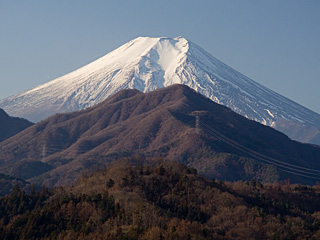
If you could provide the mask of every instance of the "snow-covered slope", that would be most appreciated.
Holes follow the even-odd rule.
[[[270,126],[276,127],[280,119],[283,126],[284,122],[291,122],[315,127],[320,130],[320,115],[276,93],[252,80],[221,62],[195,44],[182,37],[172,38],[156,38],[140,37],[123,45],[117,49],[95,61],[75,71],[32,89],[13,96],[0,101],[0,107],[13,116],[23,117],[36,122],[46,118],[58,112],[67,112],[85,108],[100,102],[121,89],[128,88],[135,88],[143,92],[149,91],[177,83],[187,85],[218,103],[225,105],[244,116]]]

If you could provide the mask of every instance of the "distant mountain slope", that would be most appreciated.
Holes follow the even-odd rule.
[[[24,119],[14,117],[10,117],[4,110],[0,109],[0,142],[14,135],[32,125],[33,123],[30,122]]]
[[[9,114],[26,118],[36,122],[44,119],[58,112],[69,112],[95,105],[121,89],[134,88],[142,92],[147,92],[177,83],[187,85],[216,102],[226,106],[246,117],[276,128],[284,132],[296,140],[320,144],[320,115],[286,98],[255,82],[221,62],[195,44],[182,37],[172,38],[156,38],[140,37],[123,45],[117,49],[97,60],[75,71],[35,88],[0,101],[0,107],[4,108]],[[309,129],[314,129],[310,133]]]
[[[87,169],[94,165],[98,167],[121,156],[128,156],[136,154],[155,157],[162,156],[172,160],[182,162],[198,169],[200,173],[220,179],[232,180],[249,179],[254,178],[263,181],[272,181],[290,178],[292,182],[313,183],[320,179],[320,169],[318,163],[320,156],[320,147],[299,143],[291,140],[286,136],[271,128],[245,118],[233,112],[229,108],[219,105],[184,85],[175,85],[144,94],[136,90],[123,90],[97,105],[82,111],[64,114],[58,114],[31,127],[27,130],[5,141],[0,144],[0,170],[14,176],[29,180],[34,183],[44,183],[50,185],[71,183],[83,169]]]

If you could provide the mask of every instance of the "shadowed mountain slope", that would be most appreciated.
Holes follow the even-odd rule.
[[[163,156],[170,160],[178,161],[194,167],[207,176],[228,180],[250,179],[254,178],[263,181],[274,181],[288,178],[292,181],[311,184],[320,179],[318,163],[320,158],[320,147],[299,143],[291,140],[285,135],[254,121],[249,120],[214,102],[184,85],[175,85],[144,94],[136,90],[123,90],[97,105],[82,111],[65,114],[58,114],[34,125],[25,131],[1,143],[0,167],[2,171],[37,184],[58,185],[72,183],[82,170],[93,166],[98,167],[119,157],[137,154],[148,156]]]
[[[14,117],[10,117],[4,110],[0,109],[0,142],[20,132],[33,124],[27,120],[20,118]]]

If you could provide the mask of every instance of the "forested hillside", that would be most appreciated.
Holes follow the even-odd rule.
[[[83,177],[75,186],[67,188],[55,188],[51,190],[44,188],[39,192],[33,189],[28,194],[15,186],[10,195],[0,198],[0,239],[7,239],[149,239],[300,239],[320,239],[320,204],[320,186],[307,187],[300,185],[292,185],[288,182],[284,183],[265,184],[255,181],[242,181],[233,183],[207,179],[198,175],[195,169],[161,159],[154,159],[150,162],[144,159],[136,158],[127,158],[109,166],[104,170]]]
[[[282,133],[254,121],[249,120],[214,102],[184,85],[175,85],[144,94],[136,90],[125,90],[121,91],[99,104],[81,111],[53,116],[0,143],[0,172],[22,179],[36,185],[44,184],[49,187],[73,184],[78,177],[80,172],[95,165],[105,166],[108,161],[116,160],[115,156],[132,156],[137,154],[149,157],[165,157],[197,169],[201,175],[222,180],[231,181],[256,179],[262,182],[271,182],[284,180],[289,178],[291,182],[312,185],[320,180],[319,170],[320,146],[299,143],[290,139]]]
[[[0,196],[8,195],[13,188],[13,187],[17,185],[22,188],[25,188],[29,187],[30,184],[27,182],[21,179],[17,178],[4,174],[1,174],[0,172]]]
[[[8,138],[15,135],[16,134],[33,125],[34,124],[25,119],[14,117],[10,117],[4,110],[0,108],[0,142],[3,141]]]

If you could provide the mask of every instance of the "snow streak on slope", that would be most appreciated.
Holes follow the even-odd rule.
[[[0,101],[0,107],[5,109],[10,115],[22,117],[35,121],[39,121],[58,112],[67,112],[82,109],[100,102],[109,96],[122,89],[129,88],[135,88],[141,91],[146,92],[178,83],[187,85],[218,103],[228,106],[233,110],[249,118],[270,126],[275,126],[278,120],[309,124],[320,128],[320,115],[274,92],[250,79],[221,62],[195,44],[181,37],[173,38],[156,38],[140,37],[125,44],[101,58],[73,72],[30,90]]]

